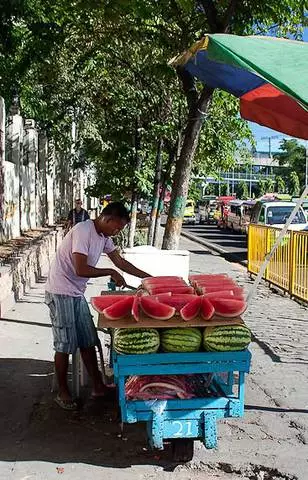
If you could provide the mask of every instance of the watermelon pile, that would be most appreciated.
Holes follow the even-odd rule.
[[[193,286],[188,286],[182,277],[174,276],[158,276],[156,277],[149,277],[142,280],[142,286],[149,294],[154,295],[163,293],[168,292],[180,294],[195,294]]]
[[[114,329],[114,334],[113,343],[115,351],[120,354],[145,354],[156,353],[161,347],[161,351],[168,353],[180,353],[199,352],[202,346],[205,351],[215,351],[220,352],[237,351],[246,349],[251,341],[251,333],[249,329],[246,325],[226,325],[222,326],[206,327],[203,332],[198,328],[193,327],[181,328],[177,327],[164,329],[160,332],[152,328],[137,329],[125,328]]]

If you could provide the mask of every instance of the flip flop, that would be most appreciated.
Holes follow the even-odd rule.
[[[58,395],[54,400],[57,405],[61,408],[68,411],[72,411],[77,410],[78,407],[77,403],[72,400],[70,401],[68,401],[61,399]]]

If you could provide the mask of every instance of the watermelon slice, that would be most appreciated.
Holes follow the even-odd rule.
[[[117,320],[131,314],[131,312],[133,304],[135,297],[131,296],[123,300],[119,301],[108,307],[103,310],[103,314],[107,319],[112,320]]]
[[[171,276],[168,276],[164,277],[149,277],[142,280],[142,284],[146,287],[151,285],[152,286],[158,285],[175,284],[185,285],[186,284],[183,279],[182,277]]]
[[[210,320],[214,314],[215,313],[215,309],[211,302],[205,297],[202,297],[201,300],[201,306],[200,311],[201,315],[204,320]]]
[[[180,314],[184,321],[188,321],[192,320],[199,314],[201,303],[201,297],[195,296],[195,298],[188,303],[180,310]]]
[[[160,293],[155,296],[158,301],[161,301],[161,299],[167,298],[171,296],[172,295],[171,292],[162,292],[164,293]]]
[[[143,296],[140,303],[142,309],[147,316],[154,319],[163,320],[167,320],[174,316],[175,312],[175,308],[169,306],[159,302],[157,300],[153,299],[148,296]]]
[[[151,287],[148,289],[152,296],[161,293],[171,292],[173,294],[194,294],[194,288],[189,286],[162,286],[160,287]]]
[[[181,312],[179,311],[187,304],[193,300],[198,296],[191,294],[174,294],[174,295],[162,297],[162,295],[159,299],[157,295],[155,298],[160,302],[168,305],[175,308],[177,312]],[[165,294],[160,294],[163,295]]]
[[[234,299],[229,298],[225,299],[222,298],[220,299],[209,299],[214,308],[215,312],[218,316],[231,318],[240,316],[246,310],[247,306],[246,301],[238,298]]]
[[[94,297],[91,298],[91,304],[94,309],[99,313],[103,313],[103,310],[112,305],[115,303],[128,298],[131,298],[133,294],[129,295],[105,295]]]
[[[189,280],[194,280],[192,281],[199,280],[208,280],[224,278],[228,278],[228,274],[224,274],[194,274],[189,276]]]
[[[133,303],[131,313],[134,318],[137,322],[140,320],[140,298],[138,295],[136,298],[135,296]]]
[[[214,298],[220,298],[231,297],[236,298],[234,295],[233,290],[221,290],[212,292],[208,293],[205,293],[205,297],[209,299]]]
[[[207,293],[223,291],[229,291],[234,289],[237,288],[234,284],[228,285],[218,285],[217,283],[217,286],[205,287],[204,286],[200,287],[198,286],[197,288],[201,289],[203,293]]]

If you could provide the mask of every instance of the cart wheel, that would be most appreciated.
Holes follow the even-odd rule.
[[[192,439],[183,438],[179,439],[173,439],[172,442],[172,456],[174,461],[176,462],[185,463],[191,461],[193,457],[194,451],[194,440]]]

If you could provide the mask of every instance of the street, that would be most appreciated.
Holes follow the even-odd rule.
[[[201,225],[182,225],[182,232],[196,237],[201,241],[211,245],[223,254],[224,257],[231,260],[233,259],[242,262],[247,261],[247,236],[245,235],[228,230],[219,229],[216,225]]]
[[[253,341],[250,347],[253,357],[251,372],[246,378],[245,413],[244,418],[223,419],[218,422],[218,449],[208,450],[199,442],[195,442],[195,453],[192,462],[184,465],[172,463],[168,444],[163,452],[148,449],[145,425],[139,424],[125,425],[123,436],[118,422],[116,402],[89,400],[90,387],[83,387],[81,393],[81,410],[73,413],[60,410],[53,401],[54,394],[50,392],[53,371],[50,323],[47,308],[44,304],[44,277],[5,315],[1,322],[0,339],[1,348],[0,371],[2,391],[0,426],[1,431],[0,448],[2,453],[0,461],[0,478],[7,480],[53,480],[57,478],[80,480],[85,478],[119,480],[177,479],[226,480],[307,480],[308,460],[308,432],[307,373],[308,356],[307,309],[288,298],[274,294],[264,284],[260,285],[257,295],[243,318],[253,332]],[[227,261],[220,256],[183,237],[179,247],[190,251],[190,272],[227,273],[235,279],[248,291],[252,284],[244,267]],[[106,288],[106,279],[90,280],[86,293],[88,299]],[[108,265],[103,257],[101,265]]]

